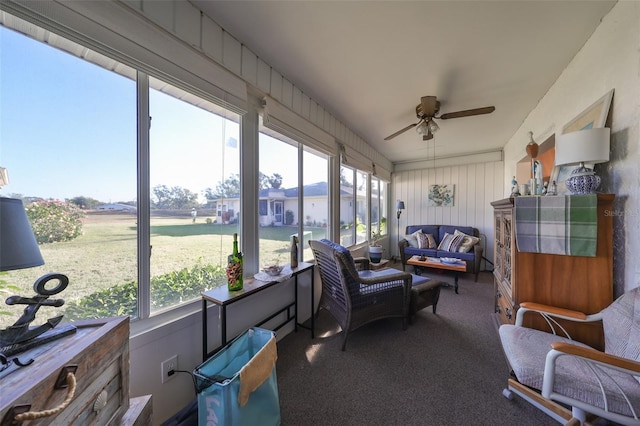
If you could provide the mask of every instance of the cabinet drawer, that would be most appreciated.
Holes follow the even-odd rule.
[[[508,297],[499,285],[495,285],[496,291],[496,311],[499,315],[500,321],[503,324],[515,324],[515,309],[513,301]]]
[[[65,368],[72,368],[76,384],[74,395],[69,404],[61,411],[53,415],[30,421],[29,425],[63,424],[68,425],[97,425],[118,424],[129,405],[129,317],[107,320],[85,321],[73,324],[78,328],[75,334],[48,343],[44,346],[16,355],[21,359],[34,358],[33,364],[12,371],[1,380],[3,390],[0,394],[0,421],[15,417],[11,411],[25,412],[24,411],[37,412],[56,408],[66,399],[69,387],[56,388],[56,383],[61,375],[66,378]],[[100,402],[94,405],[100,396]]]

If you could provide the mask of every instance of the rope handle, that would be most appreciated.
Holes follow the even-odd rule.
[[[76,388],[76,379],[73,372],[69,372],[66,377],[66,382],[69,388],[65,400],[58,406],[52,409],[40,411],[30,411],[16,415],[13,422],[17,423],[30,420],[35,420],[40,418],[49,417],[57,414],[66,408],[72,400],[74,396]]]

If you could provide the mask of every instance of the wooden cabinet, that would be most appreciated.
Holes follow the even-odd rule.
[[[33,359],[33,363],[24,367],[11,366],[0,373],[0,421],[10,425],[16,414],[27,412],[40,412],[60,407],[60,411],[36,420],[28,421],[28,425],[72,425],[136,425],[151,421],[151,397],[129,398],[129,317],[120,317],[111,319],[82,321],[72,324],[78,328],[75,333],[16,355],[22,361]],[[76,389],[67,379],[68,371],[72,371]],[[62,404],[69,394],[70,401],[66,407]]]
[[[512,242],[514,242],[512,211],[510,203],[503,208],[496,206],[494,202],[495,211],[494,209],[494,273],[495,311],[498,315],[501,323],[515,323],[515,313],[514,298],[512,290]]]
[[[512,198],[496,201],[491,203],[494,208],[494,271],[495,311],[500,323],[515,323],[516,312],[521,302],[536,302],[580,311],[589,314],[598,312],[612,303],[613,297],[613,247],[612,243],[613,207],[614,194],[598,194],[597,209],[598,228],[597,233],[597,248],[595,257],[574,256],[521,252],[517,250],[515,238],[515,227],[514,202]],[[601,325],[587,325],[574,326],[568,325],[568,330],[573,338],[600,349],[604,347]],[[526,318],[525,325],[541,329],[547,329],[544,321],[530,314]]]

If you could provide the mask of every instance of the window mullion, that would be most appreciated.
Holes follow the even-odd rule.
[[[137,211],[138,265],[138,316],[142,319],[150,317],[150,259],[152,247],[150,245],[150,149],[149,138],[151,121],[149,103],[149,78],[147,74],[138,71],[137,76],[137,119],[138,127],[137,131],[138,159]]]
[[[305,185],[303,169],[304,169],[303,157],[304,151],[302,144],[298,144],[298,197],[297,201],[298,207],[298,229],[299,243],[297,248],[298,252],[298,259],[305,260],[303,256],[304,246],[304,223],[303,218],[305,217],[304,206],[304,185]]]

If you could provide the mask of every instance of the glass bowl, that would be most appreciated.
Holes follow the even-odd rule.
[[[262,271],[271,276],[278,276],[282,272],[283,266],[275,265],[273,265],[262,269],[264,270]]]

